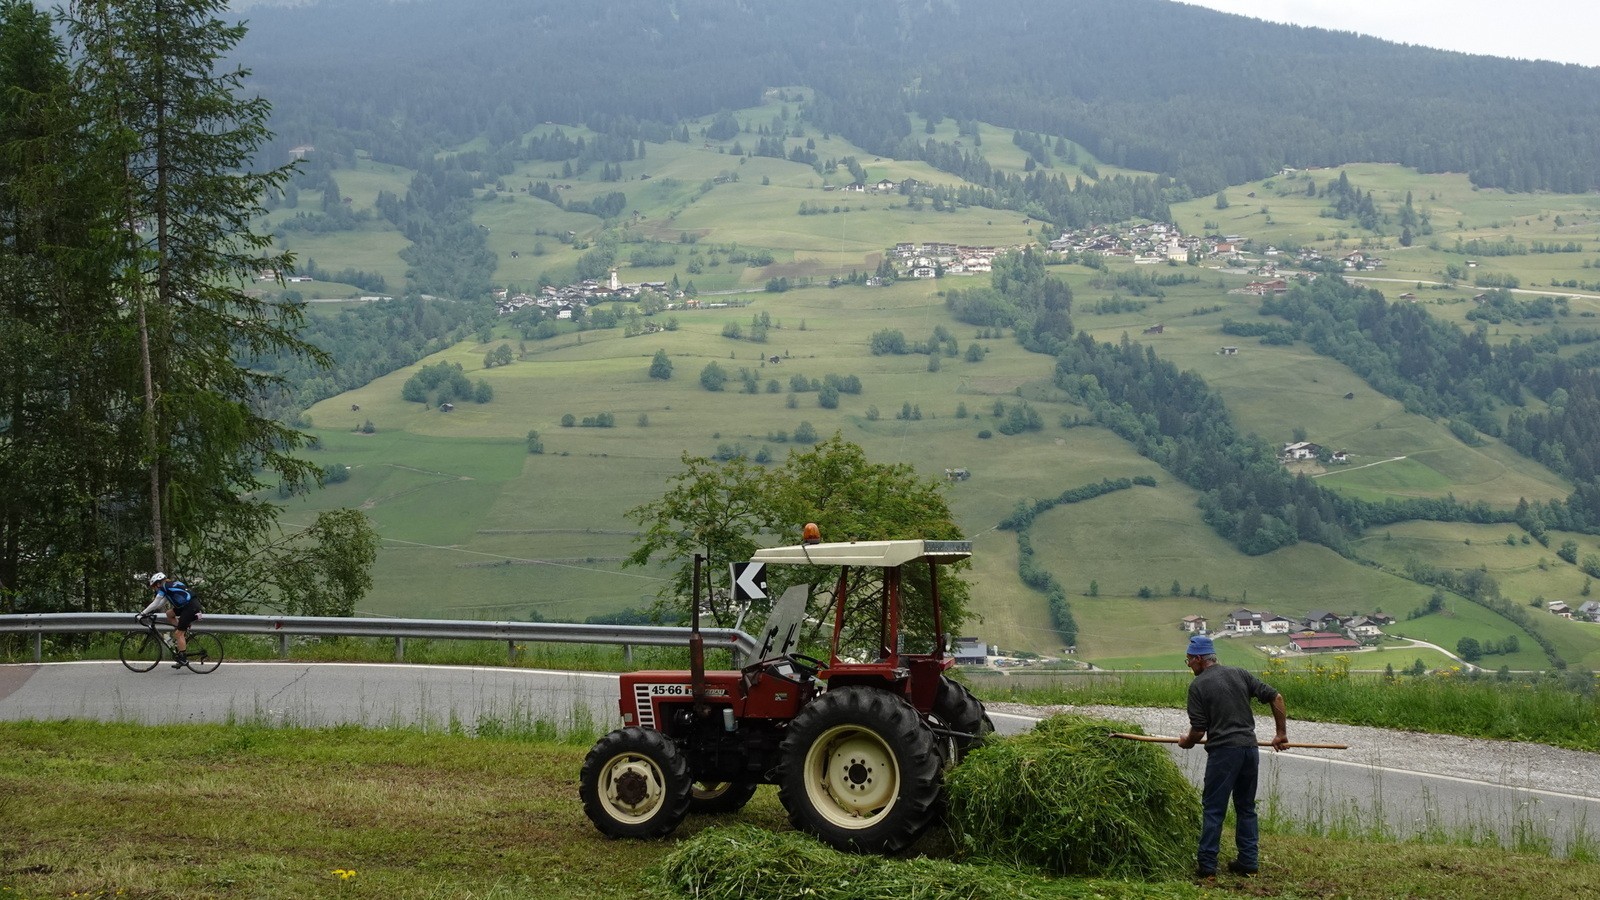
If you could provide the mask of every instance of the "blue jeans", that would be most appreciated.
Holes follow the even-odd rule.
[[[1258,868],[1259,829],[1255,803],[1259,768],[1259,752],[1256,746],[1208,748],[1202,795],[1203,812],[1197,867],[1202,870],[1216,870],[1223,825],[1230,797],[1233,803],[1236,817],[1236,845],[1238,863],[1249,868]]]

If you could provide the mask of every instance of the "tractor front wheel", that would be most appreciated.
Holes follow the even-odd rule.
[[[580,795],[586,815],[602,833],[614,838],[659,838],[672,832],[686,815],[690,804],[691,784],[687,763],[674,744],[658,731],[634,727],[619,729],[601,738],[587,755],[580,771]]]
[[[941,786],[941,758],[934,735],[917,711],[901,697],[877,688],[851,686],[826,691],[803,709],[791,724],[782,745],[779,778],[780,798],[793,825],[841,851],[892,854],[911,844],[932,821]]]
[[[942,675],[932,712],[945,728],[968,736],[952,737],[948,746],[946,762],[952,765],[958,763],[971,750],[981,745],[986,738],[994,732],[994,727],[982,704],[965,686]]]

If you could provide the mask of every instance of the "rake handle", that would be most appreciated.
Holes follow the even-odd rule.
[[[1177,744],[1180,739],[1176,737],[1147,735],[1117,732],[1111,732],[1110,737],[1146,742]],[[1341,750],[1348,749],[1348,745],[1329,743],[1300,743],[1292,742],[1285,745],[1289,748],[1318,749],[1330,749]],[[1264,747],[1273,746],[1271,741],[1257,741],[1257,746]],[[1197,743],[1203,744],[1207,742],[1202,740]]]

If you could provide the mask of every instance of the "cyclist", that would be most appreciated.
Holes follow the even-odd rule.
[[[181,581],[168,578],[164,573],[158,572],[151,575],[148,583],[155,596],[151,603],[136,616],[136,620],[142,620],[165,607],[165,618],[174,628],[174,641],[176,649],[176,659],[173,668],[182,668],[186,663],[187,631],[202,611],[200,602]]]

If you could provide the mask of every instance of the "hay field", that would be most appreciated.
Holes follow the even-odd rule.
[[[809,287],[780,294],[760,290],[770,278],[842,275],[875,268],[885,249],[902,240],[1008,245],[1030,240],[1038,224],[1011,210],[911,210],[900,195],[825,191],[851,179],[844,168],[824,178],[806,164],[732,154],[734,140],[753,150],[755,133],[711,144],[649,144],[646,157],[622,163],[622,181],[561,176],[559,163],[529,161],[479,196],[472,213],[498,258],[497,283],[529,290],[541,276],[561,281],[597,236],[601,221],[527,195],[529,182],[552,181],[570,200],[623,191],[629,200],[617,256],[622,280],[692,280],[701,291],[742,290],[727,308],[671,311],[676,330],[625,339],[619,331],[570,333],[541,343],[502,329],[486,344],[471,340],[423,362],[453,361],[495,389],[491,404],[460,403],[450,414],[399,399],[408,370],[317,405],[309,413],[323,444],[315,460],[353,466],[351,480],[286,504],[290,521],[307,522],[318,508],[349,505],[367,510],[386,541],[363,613],[570,620],[649,604],[663,580],[657,570],[620,568],[633,543],[626,511],[657,497],[685,454],[711,455],[726,447],[783,459],[800,424],[862,444],[874,461],[910,463],[929,478],[962,466],[974,477],[949,485],[950,506],[977,547],[970,632],[1010,650],[1059,651],[1041,596],[1017,581],[1015,537],[994,527],[1018,504],[1104,478],[1152,475],[1159,483],[1048,512],[1034,527],[1034,548],[1069,591],[1081,630],[1080,656],[1104,665],[1148,666],[1167,659],[1177,617],[1196,611],[1220,616],[1238,605],[1288,614],[1319,608],[1404,612],[1425,602],[1430,589],[1308,545],[1248,559],[1225,544],[1200,520],[1194,494],[1102,428],[1060,428],[1062,417],[1087,416],[1051,388],[1053,362],[950,319],[939,291],[983,286],[983,278],[953,278],[874,289]],[[1495,444],[1467,448],[1438,423],[1411,414],[1305,346],[1269,347],[1221,333],[1224,319],[1253,320],[1255,301],[1231,292],[1250,278],[1206,268],[1160,267],[1150,273],[1198,276],[1124,312],[1094,313],[1093,305],[1118,293],[1081,266],[1055,270],[1075,287],[1074,323],[1104,341],[1129,335],[1218,389],[1240,429],[1280,443],[1302,428],[1308,439],[1351,451],[1352,465],[1313,474],[1329,487],[1367,498],[1447,495],[1499,505],[1566,495],[1563,479]],[[1349,178],[1391,212],[1409,190],[1431,217],[1441,246],[1503,230],[1518,240],[1597,240],[1593,199],[1474,191],[1458,176],[1421,176],[1395,166],[1350,166]],[[1370,243],[1391,260],[1384,291],[1414,290],[1459,255],[1418,245],[1400,254],[1392,236],[1360,235],[1352,223],[1323,218],[1300,175],[1228,189],[1231,209],[1216,210],[1209,196],[1173,206],[1179,227],[1200,231],[1204,223],[1259,239],[1314,243],[1328,251]],[[361,267],[403,284],[402,236],[376,228],[361,233],[292,236],[294,250],[325,268]],[[890,327],[919,342],[941,326],[989,351],[981,363],[946,357],[930,372],[926,355],[872,357],[870,334]],[[856,156],[870,177],[955,183],[921,162],[875,158],[832,135],[810,134],[822,159]],[[368,207],[380,189],[403,193],[409,171],[367,163],[335,174],[354,207]],[[1042,414],[1043,432],[980,439],[996,405],[1026,399]],[[812,393],[789,394],[791,376],[858,375],[865,391],[823,410]],[[1534,278],[1578,277],[1591,253],[1506,257]],[[1025,157],[1006,130],[982,124],[981,152],[1003,170],[1024,171]],[[735,115],[755,129],[799,114],[799,90]],[[1435,315],[1463,318],[1477,289],[1463,285],[1424,293]],[[765,344],[723,338],[723,328],[765,313],[775,324]],[[1508,596],[1553,595],[1556,587],[1511,566],[1502,584]],[[1472,637],[1498,638],[1516,627],[1490,614],[1461,618]],[[630,254],[656,240],[672,253],[672,264],[631,265]],[[713,362],[733,376],[723,393],[702,390],[698,374]],[[766,269],[729,263],[728,247],[773,253]],[[1406,633],[1453,647],[1452,630],[1420,620]],[[675,365],[671,381],[649,379],[650,358],[660,348]],[[519,357],[512,365],[484,370],[484,354],[504,343]],[[1479,541],[1466,526],[1437,525],[1438,541]],[[613,428],[561,427],[603,412],[615,418]],[[1487,563],[1471,552],[1440,558],[1462,569]],[[1497,341],[1548,327],[1503,325]],[[741,369],[755,375],[757,393],[739,393]],[[526,452],[528,431],[540,432],[544,454]],[[1200,605],[1186,594],[1205,585],[1215,599]],[[955,122],[943,121],[934,135],[954,140]],[[1571,644],[1571,661],[1590,658],[1582,641]],[[560,126],[569,137],[590,136],[582,127]],[[1387,650],[1408,663],[1422,652]],[[829,211],[801,216],[802,203]],[[1587,308],[1573,301],[1573,324]]]

